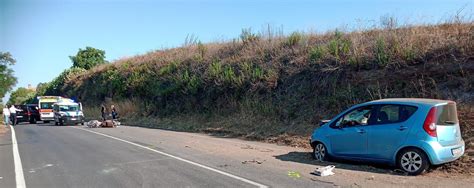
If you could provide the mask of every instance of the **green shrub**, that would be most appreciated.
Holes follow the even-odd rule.
[[[297,32],[293,32],[287,39],[286,44],[289,46],[294,46],[298,44],[299,44],[303,37],[303,35],[301,33]]]
[[[176,61],[174,61],[170,63],[161,67],[159,71],[159,75],[164,75],[174,73],[177,69],[180,64],[180,62]]]
[[[259,40],[260,38],[260,36],[259,35],[252,32],[250,28],[246,29],[242,29],[242,31],[240,37],[241,41],[245,44],[243,45],[253,43]]]
[[[203,59],[205,55],[205,54],[207,51],[207,47],[200,42],[199,42],[197,46],[199,54],[200,54]]]
[[[327,48],[329,52],[336,60],[337,61],[341,61],[341,58],[345,56],[348,56],[350,51],[351,45],[351,41],[347,39],[343,38],[343,33],[336,30],[333,39],[329,41]]]
[[[414,49],[412,48],[405,48],[403,51],[403,58],[408,62],[414,61],[416,58],[416,53]]]
[[[210,76],[216,78],[218,78],[222,71],[222,65],[219,61],[215,61],[210,64],[209,63],[209,68],[208,68]]]
[[[312,47],[309,52],[309,57],[310,61],[314,63],[318,61],[323,59],[325,57],[327,49],[323,46],[321,45],[317,45],[319,46]]]
[[[384,66],[389,63],[389,58],[388,49],[386,44],[383,38],[380,37],[376,39],[375,50],[374,54],[375,54],[376,63],[380,66]]]

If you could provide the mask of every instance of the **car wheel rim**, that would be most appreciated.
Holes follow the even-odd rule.
[[[401,168],[402,166],[403,170],[410,172],[415,172],[419,170],[421,168],[422,164],[422,159],[420,155],[418,153],[410,151],[402,155],[400,163],[401,163]]]
[[[323,161],[325,154],[325,149],[323,145],[322,144],[318,144],[318,146],[317,144],[314,150],[314,155],[316,159],[316,160],[321,161]]]

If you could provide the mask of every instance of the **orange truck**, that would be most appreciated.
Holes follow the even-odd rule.
[[[57,96],[39,96],[37,97],[38,101],[38,109],[39,107],[40,120],[44,122],[42,123],[49,123],[49,121],[53,121],[54,119],[53,104],[59,101],[64,98]]]

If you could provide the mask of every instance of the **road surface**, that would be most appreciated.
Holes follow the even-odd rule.
[[[257,163],[265,162],[252,159],[245,159],[227,158],[228,153],[221,155],[199,147],[199,139],[192,139],[188,133],[179,134],[179,137],[167,135],[167,131],[154,129],[136,128],[122,126],[114,129],[100,128],[92,129],[81,126],[55,126],[51,124],[21,124],[14,127],[23,172],[24,180],[26,187],[61,187],[111,187],[115,188],[122,187],[281,187],[327,187],[332,185],[298,177],[298,175],[288,176],[287,171],[264,168]],[[15,187],[18,182],[15,172],[12,144],[11,130],[5,134],[0,136],[1,143],[0,148],[0,187]]]
[[[396,173],[390,168],[376,168],[365,164],[351,163],[318,162],[310,158],[309,149],[289,147],[266,143],[249,141],[233,138],[225,138],[203,134],[179,132],[136,127],[122,126],[115,128],[89,128],[82,126],[55,126],[51,124],[20,124],[12,130],[0,131],[0,188],[21,187],[23,181],[26,187],[43,188],[66,187],[97,187],[101,188],[140,187],[304,187],[332,187],[336,186],[349,187],[471,187],[474,183],[474,176],[468,175],[434,172],[414,177],[409,177]],[[327,165],[336,165],[335,175],[326,177],[318,177],[311,174],[315,169]],[[15,148],[18,152],[16,158]]]

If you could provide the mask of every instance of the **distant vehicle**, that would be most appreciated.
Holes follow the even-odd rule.
[[[38,105],[34,104],[27,104],[25,105],[16,105],[15,104],[16,108],[23,110],[17,112],[17,121],[20,122],[28,122],[32,124],[38,123],[36,122],[40,120],[40,117],[38,109]]]
[[[313,157],[318,160],[326,160],[332,157],[354,160],[360,160],[380,162],[395,165],[412,175],[419,175],[432,165],[437,165],[456,160],[465,153],[465,144],[462,138],[457,114],[456,103],[452,101],[428,99],[399,98],[401,99],[383,99],[356,105],[341,113],[331,120],[323,122],[321,127],[315,130],[311,137],[310,143],[313,148]]]
[[[81,103],[77,103],[70,99],[64,99],[64,98],[59,101],[58,102],[53,104],[54,117],[55,125],[73,124],[77,124],[80,123],[84,126],[84,115],[82,111],[82,107]]]
[[[50,123],[48,122],[54,120],[53,106],[52,105],[62,99],[62,97],[58,96],[38,96],[38,104],[40,115],[40,120],[44,122],[45,123]]]

